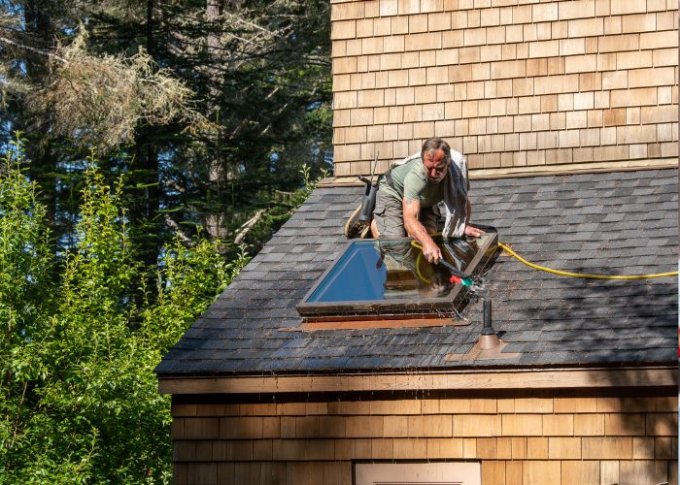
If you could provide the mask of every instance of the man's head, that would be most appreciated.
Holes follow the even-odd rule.
[[[427,178],[430,182],[439,183],[446,177],[451,157],[449,144],[440,138],[432,138],[425,141],[421,150],[421,156],[426,174]]]

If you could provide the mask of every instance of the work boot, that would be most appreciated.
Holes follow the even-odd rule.
[[[358,204],[360,205],[352,212],[344,226],[344,235],[349,239],[359,238],[363,239],[367,237],[370,232],[370,221],[361,221],[360,218],[362,208],[362,204]]]

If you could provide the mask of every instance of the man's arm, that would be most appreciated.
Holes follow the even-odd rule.
[[[419,220],[420,204],[420,200],[409,200],[405,197],[402,202],[404,226],[408,234],[422,244],[422,252],[428,262],[439,262],[442,258],[441,251],[428,233],[427,230]]]

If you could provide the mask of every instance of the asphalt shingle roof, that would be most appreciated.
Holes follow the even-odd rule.
[[[467,326],[290,332],[302,323],[295,306],[346,245],[341,226],[362,197],[363,187],[319,187],[166,356],[157,369],[159,376],[310,373],[315,372],[389,371],[490,366],[519,367],[582,365],[673,363],[677,362],[677,277],[633,281],[612,281],[565,278],[533,270],[502,254],[486,277],[487,294],[493,301],[494,327],[507,344],[503,351],[520,354],[510,359],[494,360],[444,359],[448,355],[469,352],[481,332],[481,302],[472,302],[463,313],[473,322]],[[587,273],[637,274],[673,271],[677,266],[678,228],[677,169],[540,176],[472,181],[473,222],[497,227],[500,239],[531,261],[558,269]]]

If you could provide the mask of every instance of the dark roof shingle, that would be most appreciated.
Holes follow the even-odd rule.
[[[346,244],[341,226],[359,201],[364,190],[359,187],[318,188],[157,366],[159,376],[379,371],[488,366],[531,367],[535,366],[676,363],[677,341],[677,278],[619,281],[573,279],[536,271],[502,254],[485,278],[489,297],[493,300],[494,327],[508,344],[504,351],[521,353],[520,357],[498,361],[445,360],[447,354],[465,353],[472,347],[481,330],[481,302],[473,302],[463,312],[472,322],[466,327],[397,328],[306,332],[289,331],[301,324],[295,306]],[[509,243],[527,259],[553,268],[579,272],[617,274],[655,273],[676,270],[678,227],[677,170],[669,169],[588,174],[538,176],[472,181],[473,222],[497,227],[500,241]]]

